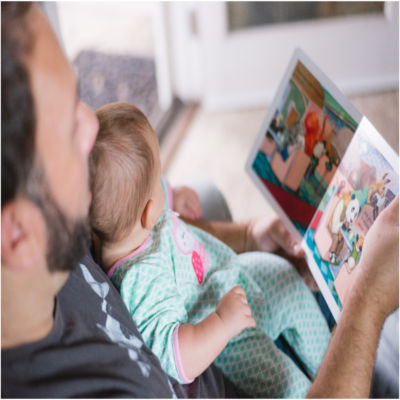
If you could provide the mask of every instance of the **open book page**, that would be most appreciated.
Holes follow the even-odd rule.
[[[361,256],[364,238],[373,223],[380,213],[394,198],[399,193],[398,157],[367,119],[363,118],[324,195],[305,235],[303,243],[307,253],[309,265],[320,288],[334,316],[338,318],[352,282]]]
[[[361,116],[333,84],[307,57],[301,50],[297,50],[292,59],[281,83],[276,97],[264,122],[246,167],[250,175],[298,240],[302,239],[351,141],[359,123]]]

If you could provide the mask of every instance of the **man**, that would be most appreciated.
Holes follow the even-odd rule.
[[[97,122],[92,113],[79,99],[76,79],[60,48],[48,23],[38,7],[34,5],[2,3],[2,303],[2,397],[169,397],[173,396],[234,397],[240,395],[214,368],[210,368],[189,387],[182,387],[165,375],[155,357],[145,346],[119,296],[109,284],[104,274],[85,253],[88,242],[87,216],[90,199],[88,187],[88,157],[97,133]],[[368,397],[375,353],[380,331],[386,316],[398,306],[398,256],[396,246],[398,242],[398,200],[378,218],[366,239],[360,272],[321,369],[310,391],[310,396],[325,397]],[[371,246],[377,239],[381,246]]]

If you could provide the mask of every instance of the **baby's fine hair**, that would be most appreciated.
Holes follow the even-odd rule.
[[[92,201],[90,213],[90,220],[93,230],[102,241],[111,242],[118,241],[125,236],[140,216],[149,197],[154,179],[154,158],[152,149],[149,143],[150,136],[155,134],[145,115],[136,107],[127,103],[118,102],[104,105],[95,112],[99,120],[99,132],[90,157]]]

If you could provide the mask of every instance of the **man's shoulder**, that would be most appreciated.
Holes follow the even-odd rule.
[[[96,395],[106,396],[163,397],[172,395],[171,387],[168,378],[163,372],[156,357],[146,348],[135,326],[119,296],[101,269],[93,261],[90,256],[86,256],[79,265],[70,275],[65,285],[56,298],[54,326],[50,334],[43,340],[13,349],[2,351],[2,395],[6,397],[55,397],[84,397]]]

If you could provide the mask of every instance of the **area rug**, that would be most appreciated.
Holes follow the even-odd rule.
[[[89,50],[85,50],[80,52],[73,62],[79,78],[80,93],[81,97],[86,104],[94,110],[107,103],[121,101],[132,103],[139,107],[146,115],[149,119],[151,124],[155,124],[160,118],[161,111],[158,105],[157,90],[154,60],[126,55],[120,55],[108,54]]]

